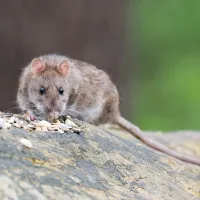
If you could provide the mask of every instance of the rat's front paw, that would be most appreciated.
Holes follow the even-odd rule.
[[[25,114],[25,116],[28,120],[32,121],[36,120],[36,117],[35,116],[31,114],[27,111]]]
[[[36,120],[36,117],[34,115],[30,115],[30,120],[32,121]]]

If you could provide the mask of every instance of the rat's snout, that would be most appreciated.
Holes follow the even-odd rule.
[[[48,114],[48,115],[50,119],[57,119],[59,116],[59,112],[55,111],[51,112]]]
[[[59,106],[57,99],[53,98],[50,100],[46,101],[46,107],[45,111],[46,109],[46,114],[48,118],[52,119],[53,118],[58,118],[59,116],[60,111]]]
[[[58,118],[60,113],[58,108],[54,105],[54,106],[51,105],[47,107],[46,108],[47,117],[51,119],[55,119]]]

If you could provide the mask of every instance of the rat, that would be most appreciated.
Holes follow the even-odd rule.
[[[79,61],[62,55],[50,54],[35,58],[24,68],[20,77],[17,99],[18,104],[22,111],[28,111],[31,120],[38,119],[54,119],[60,116],[65,116],[67,115],[92,124],[97,125],[108,123],[116,124],[126,130],[142,142],[152,148],[161,152],[169,155],[183,161],[198,165],[200,165],[200,159],[191,156],[183,155],[169,148],[145,135],[138,127],[121,116],[119,109],[119,95],[116,87],[107,74],[107,73],[102,70],[98,69],[94,66],[85,62]]]

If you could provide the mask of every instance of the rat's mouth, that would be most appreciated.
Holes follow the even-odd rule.
[[[56,119],[60,116],[59,112],[55,111],[51,112],[48,113],[48,117],[51,121],[51,119]]]

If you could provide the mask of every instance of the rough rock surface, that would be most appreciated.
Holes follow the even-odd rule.
[[[195,200],[200,199],[200,167],[190,164],[185,163],[150,149],[125,133],[113,130],[114,135],[101,128],[79,122],[83,128],[84,131],[79,134],[69,133],[29,132],[21,129],[15,128],[8,130],[0,130],[0,200],[43,200],[47,199],[66,200],[128,200],[132,199],[141,200]],[[170,135],[159,134],[152,136],[173,148],[189,154],[192,153],[200,156],[200,133],[185,133]],[[20,138],[25,138],[29,140],[34,148],[28,148],[20,143]]]

